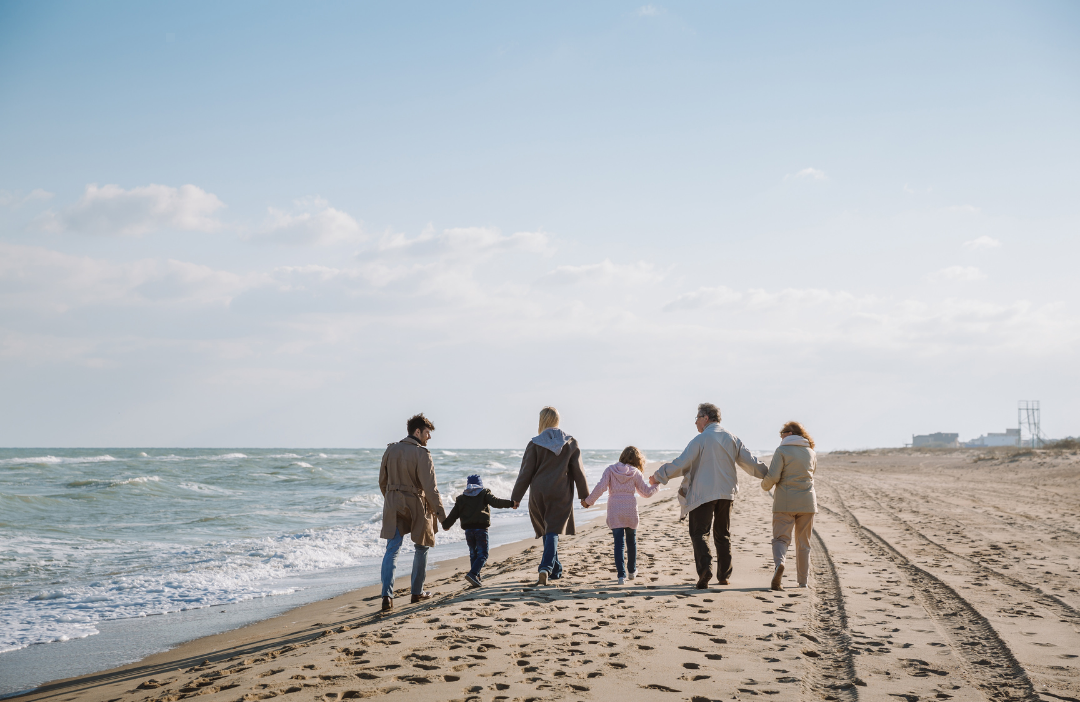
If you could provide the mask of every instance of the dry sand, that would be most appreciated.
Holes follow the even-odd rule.
[[[239,630],[201,639],[115,671],[54,683],[19,698],[71,702],[171,702],[198,695],[201,702],[238,702],[286,695],[289,702],[384,697],[394,700],[724,700],[757,698],[779,700],[1080,700],[1080,598],[1077,578],[1080,566],[1080,456],[1044,453],[1024,457],[966,452],[878,451],[822,455],[818,475],[820,512],[816,524],[810,590],[770,591],[770,500],[747,475],[733,516],[734,574],[731,585],[695,591],[692,552],[670,490],[642,502],[638,579],[619,587],[615,581],[610,531],[596,521],[560,545],[566,576],[546,587],[534,587],[538,541],[495,549],[480,590],[464,587],[462,564],[444,564],[428,577],[433,600],[411,606],[403,588],[392,613],[381,615],[377,587],[355,591]]]

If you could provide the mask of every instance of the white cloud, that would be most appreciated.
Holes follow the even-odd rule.
[[[90,183],[81,199],[75,204],[59,212],[48,212],[38,218],[39,227],[47,231],[74,231],[109,235],[138,236],[162,229],[175,229],[187,231],[216,231],[222,224],[212,215],[225,206],[216,196],[193,185],[183,185],[178,188],[154,184],[126,190],[117,185],[98,186]]]
[[[318,196],[295,201],[295,210],[291,212],[268,207],[269,221],[253,239],[293,244],[306,244],[327,245],[341,243],[357,242],[365,237],[360,223],[348,214],[330,206],[329,202]]]
[[[827,176],[823,171],[811,167],[807,167],[794,174],[789,174],[785,175],[784,180],[795,179],[828,180]]]
[[[120,263],[82,256],[75,256],[37,247],[0,244],[0,308],[62,313],[78,308],[99,305],[129,307],[161,304],[204,305],[228,305],[239,293],[271,282],[270,277],[262,274],[239,274],[181,261],[149,259]]]
[[[638,8],[636,14],[643,17],[659,15],[663,13],[663,9],[651,4],[647,4]]]
[[[976,267],[968,267],[956,265],[944,268],[932,274],[931,278],[967,282],[971,282],[985,279],[986,275],[981,270]]]
[[[966,248],[975,250],[980,249],[987,249],[1000,247],[1002,243],[1001,241],[989,236],[984,235],[978,237],[975,239],[963,242],[963,246]]]
[[[658,282],[664,278],[664,273],[658,271],[654,265],[643,262],[628,264],[618,264],[606,259],[599,263],[576,266],[570,265],[562,265],[542,276],[538,282],[542,285],[551,286],[581,284],[607,285],[614,283],[620,283],[630,286]]]
[[[45,201],[54,197],[54,193],[49,192],[42,189],[35,189],[24,196],[20,191],[13,191],[0,190],[0,206],[11,207],[16,208],[28,203],[36,201]]]
[[[519,232],[504,236],[498,228],[484,227],[452,228],[437,232],[430,226],[419,235],[411,239],[404,234],[398,233],[384,235],[377,244],[375,251],[382,254],[403,253],[419,256],[438,256],[448,254],[462,254],[473,255],[488,254],[504,251],[517,250],[545,255],[555,252],[549,236],[543,232]]]

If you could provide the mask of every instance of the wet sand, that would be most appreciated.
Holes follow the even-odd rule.
[[[819,504],[809,590],[770,591],[771,501],[746,474],[733,517],[734,576],[730,585],[695,591],[692,551],[671,490],[640,502],[639,579],[616,585],[610,531],[597,519],[559,545],[567,575],[543,588],[535,585],[540,542],[532,540],[495,549],[485,571],[485,588],[469,589],[461,578],[467,563],[445,562],[428,576],[433,600],[410,606],[404,576],[393,613],[380,614],[377,586],[358,590],[239,630],[201,639],[113,671],[50,684],[19,698],[79,702],[173,702],[190,697],[225,702],[286,696],[291,701],[385,697],[404,700],[719,700],[744,699],[879,700],[979,699],[1080,700],[1080,599],[1077,576],[1080,568],[1080,455],[1046,453],[1016,458],[1004,453],[873,451],[822,455],[819,464]]]

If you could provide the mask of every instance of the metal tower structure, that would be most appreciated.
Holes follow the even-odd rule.
[[[1043,444],[1044,439],[1041,433],[1041,420],[1040,401],[1018,401],[1018,424],[1019,430],[1018,447],[1023,447],[1025,443],[1032,448],[1039,448]]]

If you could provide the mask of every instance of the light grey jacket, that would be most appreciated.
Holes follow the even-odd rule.
[[[736,466],[757,478],[764,478],[767,473],[766,464],[754,457],[738,438],[724,429],[717,423],[711,423],[690,442],[681,455],[670,463],[662,465],[653,475],[664,485],[673,478],[687,475],[679,491],[682,508],[680,519],[693,509],[707,502],[722,499],[733,500],[738,491],[738,478]]]
[[[816,495],[814,487],[814,474],[816,470],[816,454],[804,437],[792,436],[786,438],[776,450],[772,458],[768,473],[761,484],[762,490],[769,490],[775,485],[773,512],[794,513],[817,513]]]

